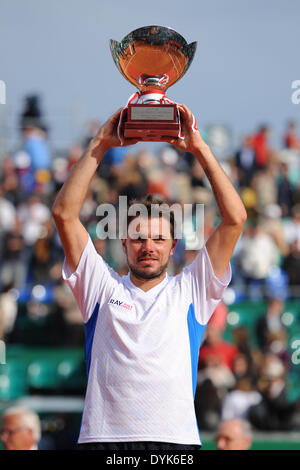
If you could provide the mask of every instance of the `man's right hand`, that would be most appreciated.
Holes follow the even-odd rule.
[[[140,140],[131,138],[123,140],[123,143],[121,143],[118,137],[117,133],[117,129],[119,121],[122,108],[121,108],[113,114],[102,126],[95,137],[90,141],[89,147],[92,152],[92,156],[96,157],[96,159],[99,154],[99,157],[103,155],[103,153],[113,147],[126,146],[137,144],[136,143]]]

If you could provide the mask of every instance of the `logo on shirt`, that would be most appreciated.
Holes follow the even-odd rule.
[[[126,303],[122,301],[115,299],[111,298],[108,303],[108,304],[112,304],[116,306],[124,308],[128,310],[130,310],[134,307],[133,306]]]

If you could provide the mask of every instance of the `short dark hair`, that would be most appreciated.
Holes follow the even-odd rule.
[[[153,206],[157,206],[157,217],[161,217],[167,219],[170,223],[170,230],[172,238],[174,239],[174,213],[171,209],[171,204],[168,200],[158,196],[157,195],[147,194],[144,198],[140,199],[134,199],[130,200],[128,205],[127,212],[127,230],[130,223],[137,217],[144,214],[141,214],[138,210],[136,215],[129,215],[128,213],[131,206],[138,204],[145,206],[149,218],[153,216],[152,210],[153,212]],[[154,216],[156,216],[155,212]]]

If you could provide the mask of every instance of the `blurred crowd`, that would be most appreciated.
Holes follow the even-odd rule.
[[[267,298],[268,306],[256,325],[258,347],[253,349],[244,327],[236,328],[234,344],[223,340],[226,325],[227,305],[222,302],[207,328],[200,354],[196,408],[200,429],[216,429],[220,419],[247,418],[258,429],[278,430],[299,427],[297,419],[298,401],[288,401],[286,394],[287,376],[290,362],[286,349],[286,331],[281,319],[286,300],[300,298],[300,141],[296,122],[288,122],[279,149],[271,147],[271,128],[265,125],[244,136],[238,148],[221,163],[242,198],[248,213],[247,223],[232,258],[231,302],[243,299],[259,300]],[[21,148],[0,160],[0,337],[8,344],[58,346],[82,346],[84,340],[81,316],[74,299],[61,277],[64,254],[51,217],[51,208],[56,195],[70,172],[99,128],[99,122],[88,122],[84,138],[62,154],[56,153],[49,144],[49,132],[41,114],[37,96],[28,97],[20,120],[21,134]],[[119,274],[127,274],[127,265],[119,239],[99,239],[97,208],[101,203],[110,203],[118,210],[119,195],[127,196],[128,200],[141,197],[148,193],[160,194],[172,202],[195,205],[201,203],[205,205],[204,218],[204,239],[211,234],[219,219],[217,207],[208,181],[201,167],[192,155],[182,153],[168,145],[163,145],[155,155],[146,144],[142,147],[115,148],[108,151],[92,181],[81,214],[81,219],[93,239],[96,249]],[[187,226],[170,264],[169,273],[174,275],[191,262],[196,253],[189,238],[189,230]]]

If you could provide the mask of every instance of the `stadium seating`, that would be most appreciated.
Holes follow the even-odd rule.
[[[76,394],[83,393],[86,385],[86,378],[84,357],[82,348],[60,348],[56,349],[46,348],[32,348],[17,346],[8,346],[7,351],[6,364],[0,366],[0,400],[12,400],[28,394],[60,394],[69,393]]]

